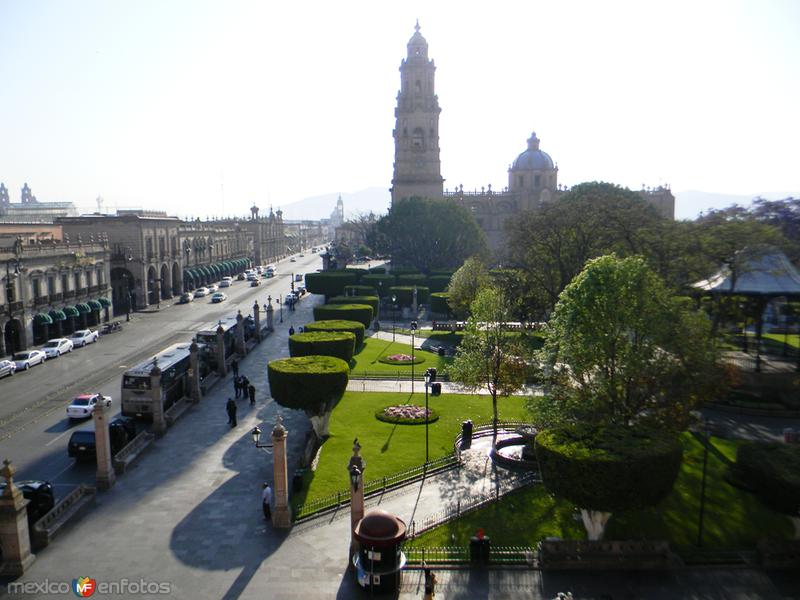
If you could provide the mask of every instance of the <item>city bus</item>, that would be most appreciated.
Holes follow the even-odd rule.
[[[226,362],[235,352],[235,343],[237,322],[236,315],[224,318],[217,322],[212,322],[198,332],[195,337],[197,344],[205,347],[203,355],[209,369],[214,371],[218,370],[217,328],[221,326],[223,330],[223,338],[224,354],[223,358]]]
[[[123,416],[151,419],[153,411],[150,373],[155,363],[159,366],[161,373],[161,399],[163,410],[167,410],[176,402],[189,393],[190,343],[181,343],[172,345],[158,353],[155,357],[142,362],[124,373],[122,378],[121,401],[121,412]]]

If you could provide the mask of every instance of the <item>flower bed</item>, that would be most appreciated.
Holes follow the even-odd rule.
[[[378,420],[389,423],[400,424],[423,424],[426,422],[425,417],[425,407],[411,404],[404,404],[400,405],[392,405],[376,411],[375,416]],[[432,423],[438,420],[439,416],[430,407],[428,410],[428,423]]]
[[[425,358],[418,355],[413,357],[406,354],[393,354],[389,355],[386,355],[378,359],[381,363],[393,365],[405,365],[418,364],[425,362]]]

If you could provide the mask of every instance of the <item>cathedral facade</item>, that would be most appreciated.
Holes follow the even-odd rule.
[[[396,123],[393,135],[395,143],[395,157],[391,193],[392,203],[411,197],[424,197],[434,199],[451,199],[470,210],[485,234],[490,248],[497,258],[502,257],[507,237],[506,223],[524,211],[536,210],[544,204],[558,199],[568,188],[558,183],[558,168],[548,153],[540,149],[540,140],[534,132],[527,141],[527,149],[518,155],[508,169],[508,185],[498,192],[489,186],[480,190],[465,191],[461,185],[453,191],[444,190],[441,172],[439,137],[439,117],[441,110],[435,90],[435,63],[428,56],[428,45],[417,22],[415,31],[407,46],[407,56],[400,64],[401,84],[395,111]],[[650,189],[643,189],[639,192],[645,202],[652,205],[664,217],[674,219],[674,197],[666,186]]]

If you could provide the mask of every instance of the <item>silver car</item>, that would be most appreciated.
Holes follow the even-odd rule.
[[[0,377],[14,374],[16,370],[16,364],[10,360],[5,360],[0,360]]]
[[[62,354],[71,352],[73,349],[73,342],[66,338],[56,338],[48,341],[42,348],[47,358],[57,358]]]
[[[17,370],[27,370],[31,367],[44,362],[46,359],[45,353],[39,350],[33,350],[29,351],[24,351],[13,354],[12,359],[15,362]]]

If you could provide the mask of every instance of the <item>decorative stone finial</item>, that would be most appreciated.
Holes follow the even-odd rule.
[[[281,414],[278,414],[276,417],[275,424],[272,431],[272,438],[280,438],[285,437],[287,431],[283,425],[283,418]]]
[[[16,470],[9,459],[5,459],[3,462],[4,466],[0,470],[0,474],[6,481],[6,487],[3,493],[3,497],[13,497],[19,493],[13,482],[13,475],[15,474]]]

